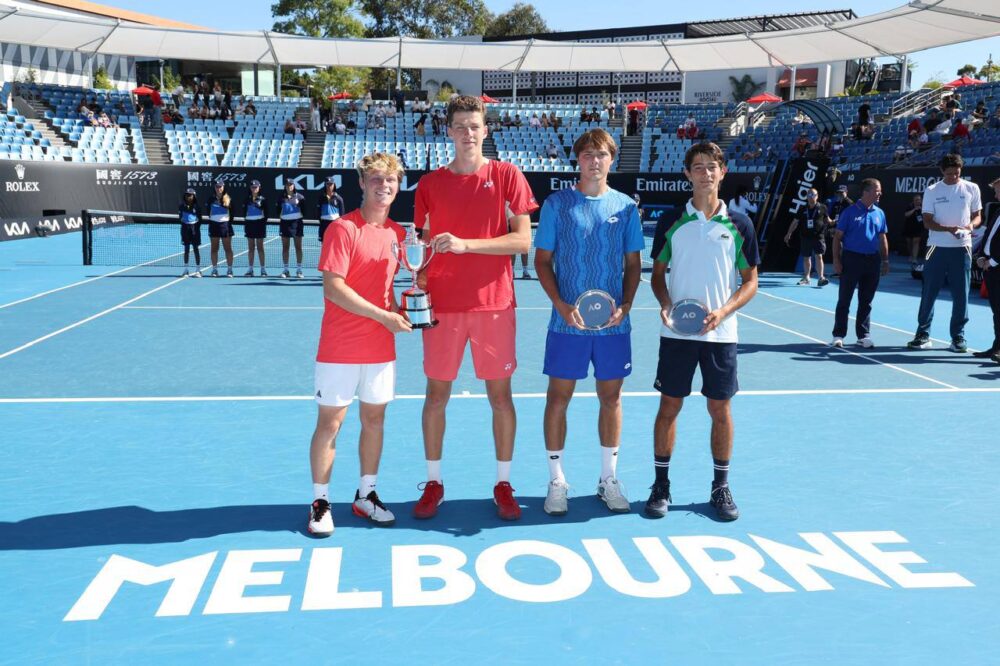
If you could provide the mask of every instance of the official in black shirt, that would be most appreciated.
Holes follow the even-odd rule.
[[[993,317],[994,339],[990,348],[973,354],[976,358],[988,358],[1000,364],[1000,214],[993,221],[986,233],[985,239],[981,251],[976,259],[977,266],[984,271],[984,280]],[[1000,201],[1000,176],[990,183],[996,199]]]

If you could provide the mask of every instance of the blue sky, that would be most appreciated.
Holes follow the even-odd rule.
[[[719,1],[696,3],[684,3],[668,0],[630,0],[624,3],[584,2],[577,0],[534,0],[533,4],[554,30],[578,30],[731,18],[750,15],[788,13],[817,10],[852,9],[858,14],[866,15],[901,6],[905,0],[869,0],[864,3],[834,2],[821,0],[774,0],[752,5],[744,1]],[[151,3],[147,0],[109,0],[106,4],[218,29],[231,30],[258,30],[271,27],[273,21],[269,1],[197,0],[173,0],[169,2]],[[930,50],[910,55],[918,63],[913,76],[913,86],[919,86],[930,77],[940,77],[946,81],[954,78],[957,69],[967,63],[982,66],[992,52],[994,61],[1000,60],[1000,37]],[[513,0],[485,0],[493,12],[506,11],[514,4]]]

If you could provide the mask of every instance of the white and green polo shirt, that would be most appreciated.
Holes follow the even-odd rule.
[[[740,271],[756,266],[760,263],[757,241],[751,219],[736,211],[729,213],[724,203],[720,201],[718,212],[708,220],[689,200],[684,214],[664,231],[655,246],[654,257],[656,261],[667,263],[670,269],[667,278],[667,285],[672,303],[687,299],[696,299],[712,310],[720,308],[729,300],[740,284]],[[680,336],[664,325],[661,329],[661,336],[680,339],[711,342],[734,343],[738,341],[736,316],[729,316],[716,329],[700,336]]]

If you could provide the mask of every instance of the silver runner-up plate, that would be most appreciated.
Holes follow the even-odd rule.
[[[694,299],[685,299],[674,304],[670,312],[669,321],[669,327],[676,333],[683,336],[696,336],[704,329],[704,320],[710,312],[706,305]]]
[[[602,290],[586,290],[577,299],[575,305],[582,319],[586,330],[600,330],[608,327],[608,323],[616,311],[616,302],[610,294]]]

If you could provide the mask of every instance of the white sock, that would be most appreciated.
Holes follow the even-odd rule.
[[[314,493],[314,499],[319,499],[328,500],[328,490],[329,484],[327,483],[325,484],[313,483]]]
[[[548,457],[548,463],[550,475],[550,481],[559,481],[564,483],[566,481],[562,467],[562,457],[565,449],[561,449],[557,451],[547,450],[546,453]]]
[[[504,482],[509,482],[511,465],[513,461],[501,461],[497,460],[497,483]]]
[[[375,490],[376,484],[376,475],[372,474],[373,475],[362,475],[360,480],[359,489],[359,493],[360,497],[364,498],[368,496],[368,494]]]
[[[426,460],[428,481],[435,481],[441,484],[441,460]]]
[[[601,480],[602,482],[610,477],[614,477],[615,475],[619,446],[609,447],[601,446],[602,458],[602,465]]]

